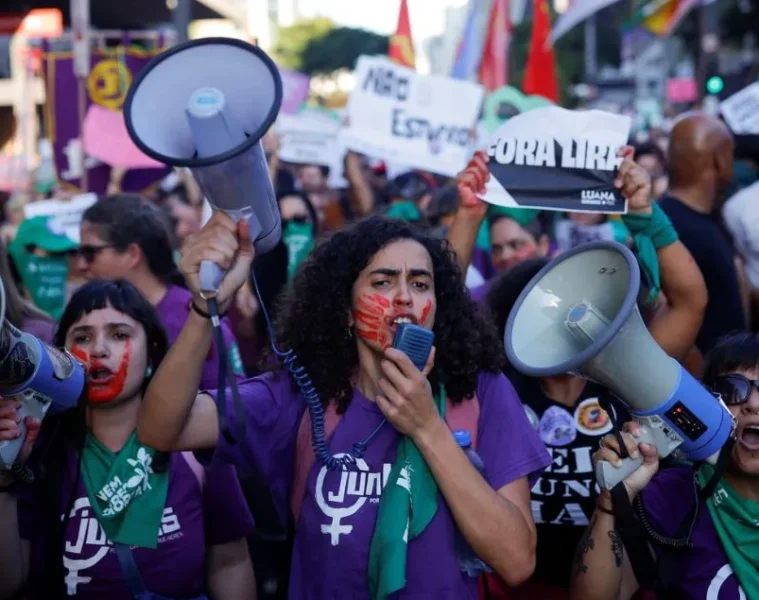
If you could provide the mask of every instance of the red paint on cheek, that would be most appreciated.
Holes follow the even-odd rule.
[[[124,347],[124,351],[118,371],[114,374],[110,380],[101,385],[88,383],[88,400],[94,404],[101,404],[111,402],[120,395],[124,388],[128,374],[128,369],[131,352],[131,342],[127,340]]]
[[[428,299],[422,311],[419,323],[423,326],[426,322],[432,309],[432,300]]]
[[[390,301],[378,294],[372,294],[359,297],[356,303],[357,307],[353,313],[357,335],[366,341],[376,342],[384,349],[389,346],[388,338],[388,334],[384,329],[384,319],[390,307]]]
[[[89,366],[89,357],[87,353],[79,347],[75,345],[71,347],[70,351],[72,355],[82,362],[85,366]]]

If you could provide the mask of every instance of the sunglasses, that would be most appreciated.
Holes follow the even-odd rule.
[[[306,215],[294,215],[288,219],[282,219],[282,226],[285,227],[288,223],[305,224],[310,224],[310,217]]]
[[[77,253],[79,257],[89,264],[93,262],[100,252],[108,248],[115,248],[116,246],[112,244],[107,244],[98,246],[90,245],[82,245],[77,249]]]
[[[729,406],[733,406],[743,404],[748,401],[753,387],[759,390],[759,380],[751,380],[742,375],[732,374],[731,375],[719,376],[715,378],[711,386],[713,392],[720,395],[725,404]]]

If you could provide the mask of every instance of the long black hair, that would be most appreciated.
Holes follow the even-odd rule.
[[[434,327],[437,367],[430,378],[433,386],[439,381],[443,383],[451,400],[456,403],[472,396],[476,390],[478,372],[499,372],[503,364],[502,347],[488,320],[470,297],[454,254],[446,241],[428,236],[406,222],[374,215],[336,232],[319,243],[297,271],[292,283],[280,297],[276,322],[276,335],[278,344],[295,352],[325,402],[335,401],[339,411],[344,411],[352,395],[351,379],[358,365],[356,342],[349,333],[349,316],[352,305],[352,288],[358,277],[376,253],[394,241],[413,240],[422,245],[431,257],[437,302],[437,309]]]
[[[86,390],[75,409],[45,418],[40,433],[40,440],[29,462],[37,478],[33,492],[40,495],[39,499],[42,509],[42,518],[37,522],[40,529],[36,536],[44,549],[42,557],[32,552],[32,557],[42,559],[41,572],[45,576],[30,578],[29,582],[34,598],[50,600],[65,597],[64,583],[65,573],[63,562],[65,535],[80,480],[80,460],[87,433],[86,418]],[[86,314],[108,307],[127,315],[142,325],[145,332],[149,365],[156,371],[168,349],[168,339],[157,312],[132,284],[126,281],[92,280],[76,291],[67,305],[55,334],[54,345],[63,347],[70,328]],[[166,470],[169,454],[157,453],[153,462],[154,471]],[[74,476],[69,482],[74,484],[64,490],[64,473],[71,473],[70,456],[75,456]],[[143,384],[143,392],[151,381],[148,375]]]
[[[124,251],[132,244],[137,244],[140,248],[150,272],[165,284],[172,284],[185,287],[185,282],[174,260],[171,228],[167,216],[157,207],[141,196],[134,194],[119,194],[102,198],[85,211],[81,220],[94,226],[100,237],[106,242],[113,245],[116,250]]]
[[[748,371],[757,369],[759,365],[759,334],[752,332],[736,332],[720,338],[715,346],[705,355],[704,374],[702,380],[708,386],[712,385],[717,376],[738,371]]]

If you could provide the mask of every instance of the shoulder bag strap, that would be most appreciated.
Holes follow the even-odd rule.
[[[136,600],[140,600],[146,591],[132,552],[129,546],[121,543],[114,543],[120,567],[130,590],[132,597]]]

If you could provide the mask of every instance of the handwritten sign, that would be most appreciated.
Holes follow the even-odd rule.
[[[356,85],[350,95],[347,108],[348,124],[340,133],[340,139],[346,148],[368,155],[403,164],[411,167],[445,175],[453,176],[465,166],[471,150],[473,133],[484,95],[484,88],[476,84],[439,76],[422,76],[383,57],[361,56],[355,70]]]

